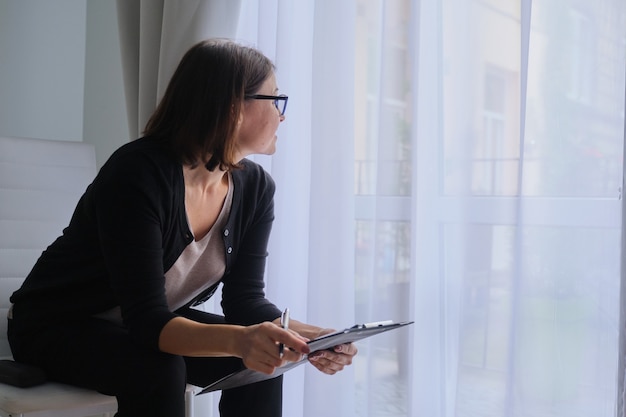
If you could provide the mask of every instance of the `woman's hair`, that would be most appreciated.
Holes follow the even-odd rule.
[[[168,144],[181,163],[196,166],[204,162],[205,156],[212,155],[205,167],[211,171],[219,166],[223,170],[236,168],[234,137],[246,95],[257,93],[263,83],[274,72],[274,66],[271,61],[256,49],[238,44],[233,41],[222,39],[211,39],[196,43],[183,57],[170,81],[163,97],[147,124],[143,134]]]

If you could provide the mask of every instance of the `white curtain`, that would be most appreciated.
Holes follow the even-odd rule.
[[[311,366],[287,374],[285,416],[614,416],[618,397],[618,370],[622,160],[624,136],[626,5],[622,0],[532,2],[528,0],[424,0],[244,1],[237,38],[262,48],[278,65],[278,85],[290,98],[286,122],[280,127],[277,155],[259,159],[277,180],[276,217],[268,269],[268,295],[281,306],[289,306],[296,316],[316,324],[341,328],[355,323],[385,319],[416,321],[410,328],[359,342],[360,354],[350,371],[335,377],[320,376]]]
[[[285,121],[280,128],[276,155],[254,158],[269,170],[277,182],[276,215],[267,273],[268,297],[281,307],[289,307],[296,318],[327,327],[344,328],[357,322],[414,320],[413,326],[361,342],[355,365],[333,377],[321,375],[307,364],[285,375],[285,416],[449,417],[453,416],[518,417],[624,416],[620,399],[625,375],[618,350],[620,335],[620,259],[626,56],[626,3],[622,0],[548,0],[247,0],[222,9],[225,17],[239,12],[236,39],[259,47],[276,62],[279,88],[290,97]],[[215,23],[207,15],[197,23],[206,30]],[[182,16],[181,8],[188,2],[178,2],[171,12]],[[214,406],[198,415],[217,417]],[[182,44],[173,44],[173,54],[183,54]],[[212,2],[187,0],[200,7]]]

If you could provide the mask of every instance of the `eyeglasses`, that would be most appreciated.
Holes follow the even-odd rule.
[[[278,96],[268,95],[262,95],[257,94],[253,95],[246,95],[245,98],[248,99],[272,100],[273,100],[275,106],[278,110],[281,116],[284,115],[286,108],[288,99],[287,95],[282,94]]]

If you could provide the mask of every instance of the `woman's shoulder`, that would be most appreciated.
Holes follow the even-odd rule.
[[[116,150],[113,153],[109,159],[114,160],[129,157],[141,157],[143,156],[154,159],[170,159],[173,163],[172,153],[168,151],[164,144],[148,137],[142,137],[131,141],[121,146]]]
[[[175,169],[180,166],[164,145],[159,142],[145,137],[143,137],[127,143],[116,149],[102,167],[102,169],[128,170],[134,171],[146,169],[150,167],[155,168],[160,170]]]
[[[246,185],[258,187],[269,190],[273,192],[275,185],[274,181],[270,174],[259,164],[249,159],[245,158],[239,162],[240,168],[232,171],[232,174],[235,181],[241,182],[244,186]]]
[[[116,186],[120,183],[142,187],[162,189],[168,189],[178,186],[182,178],[181,166],[172,156],[163,145],[156,141],[145,138],[140,138],[123,145],[114,152],[100,169],[95,182],[101,186],[106,185]]]

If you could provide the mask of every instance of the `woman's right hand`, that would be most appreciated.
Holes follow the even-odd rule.
[[[294,332],[283,329],[279,326],[270,322],[265,322],[260,324],[249,326],[242,328],[241,338],[238,341],[237,356],[241,357],[246,367],[250,369],[268,374],[272,374],[276,368],[288,361],[299,361],[303,356],[311,352],[307,344],[307,339]],[[284,343],[283,357],[281,358],[279,352],[279,344]]]

